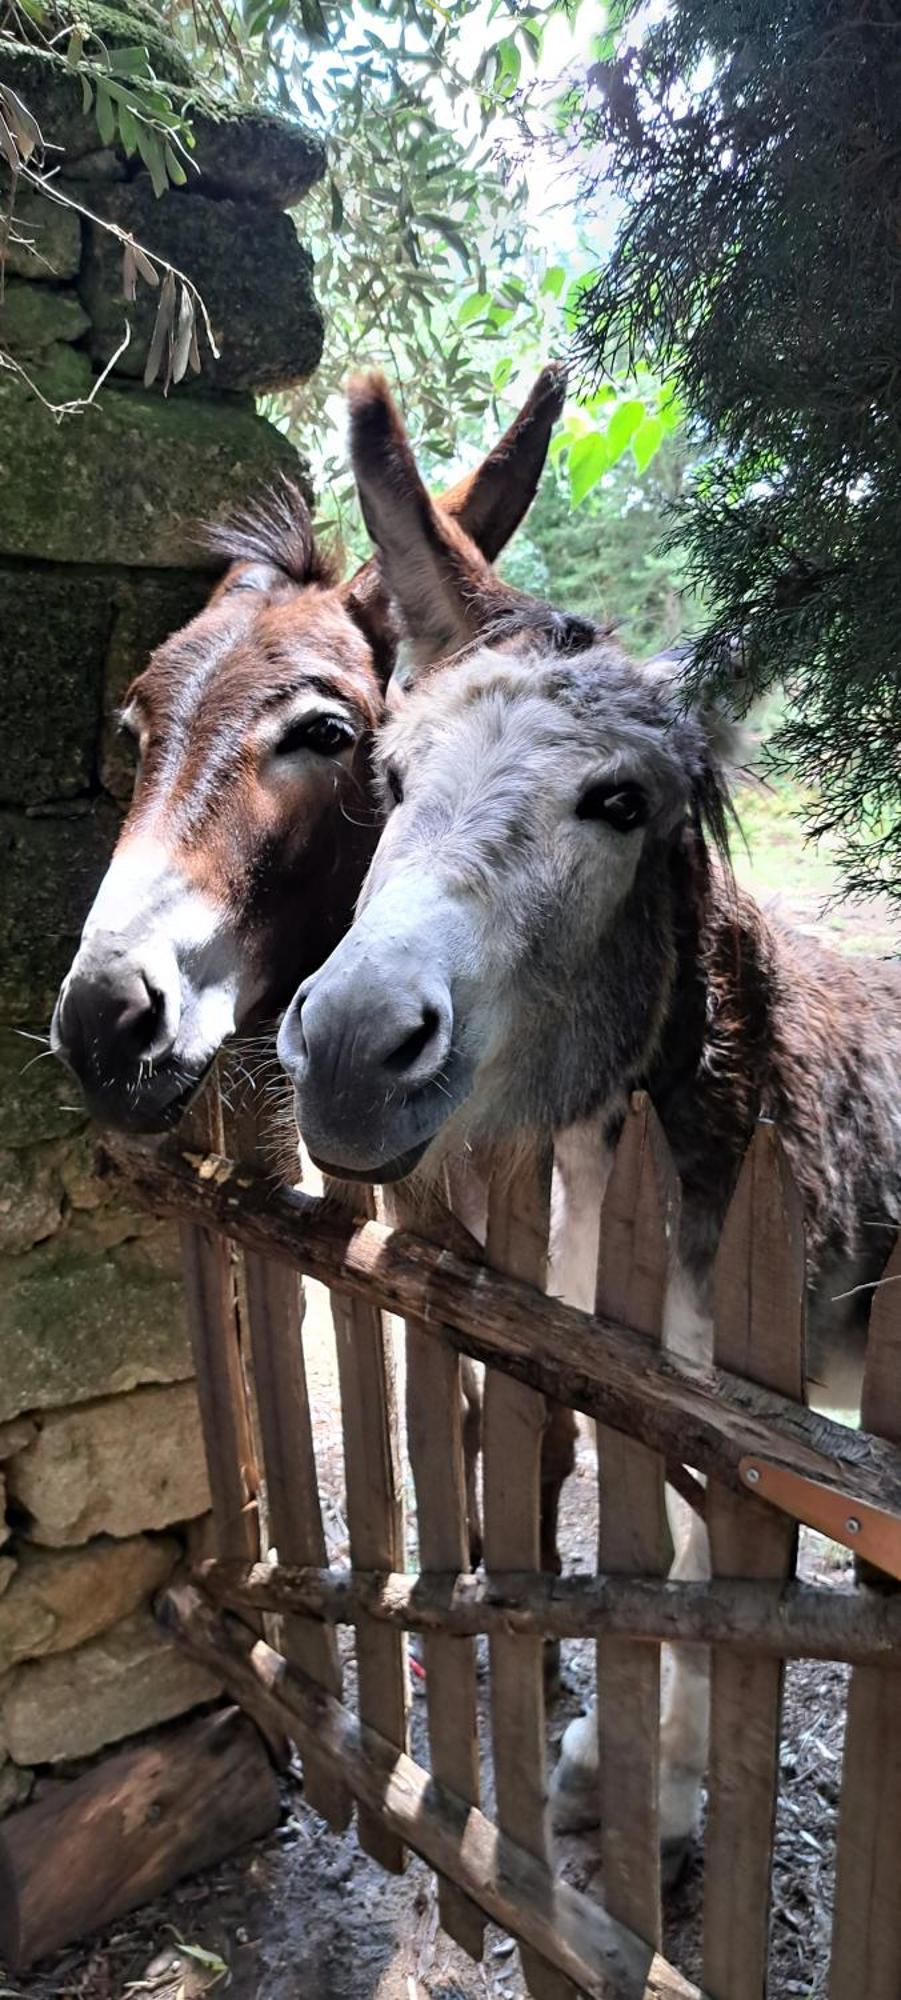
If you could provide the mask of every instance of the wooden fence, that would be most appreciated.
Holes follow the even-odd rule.
[[[833,1658],[852,1663],[840,1811],[830,1992],[833,2000],[898,2000],[901,1993],[901,1603],[889,1583],[901,1575],[901,1289],[888,1281],[873,1296],[861,1432],[812,1414],[803,1404],[804,1256],[798,1201],[773,1128],[757,1128],[726,1220],[715,1266],[715,1368],[679,1364],[662,1349],[663,1299],[674,1256],[680,1189],[647,1101],[633,1102],[608,1181],[549,1271],[550,1164],[496,1177],[488,1191],[484,1256],[458,1216],[377,1219],[369,1189],[332,1190],[327,1201],[274,1185],[259,1157],[260,1120],[244,1114],[223,1139],[218,1099],[209,1093],[188,1140],[162,1154],[112,1147],[102,1167],[155,1212],[179,1217],[219,1554],[165,1601],[168,1626],[260,1725],[275,1753],[291,1738],[303,1758],[306,1797],[338,1829],[356,1806],[359,1842],[384,1868],[399,1870],[410,1847],[436,1870],[443,1927],[477,1959],[487,1917],[517,1938],[528,1991],[542,2000],[582,1993],[614,2000],[707,1993],[715,2000],[760,2000],[766,1989],[784,1659]],[[710,1647],[711,1707],[705,1858],[703,1988],[662,1958],[658,1821],[660,1664],[661,1642]],[[569,1635],[597,1638],[604,1906],[557,1878],[547,1820],[543,1638]],[[539,1574],[540,1457],[549,1397],[598,1419],[600,1523],[596,1570],[561,1579]],[[332,1293],[344,1433],[350,1572],[328,1569],[301,1339],[298,1271],[325,1281]],[[460,1385],[462,1354],[488,1363],[484,1402],[484,1575],[469,1575]],[[883,1568],[886,1587],[822,1587],[794,1582],[798,1519],[819,1527]],[[667,1581],[666,1474],[706,1508],[714,1571],[710,1582]],[[407,1440],[417,1506],[421,1575],[404,1575],[401,1453],[387,1312],[406,1320]],[[406,1633],[423,1634],[431,1771],[408,1756]],[[495,1825],[481,1811],[474,1638],[488,1634]],[[570,1265],[585,1264],[586,1231],[598,1266],[593,1317],[560,1303]],[[343,1706],[335,1626],[354,1627],[359,1714]],[[277,1566],[258,1562],[260,1493]],[[278,1613],[281,1652],[260,1636],[265,1615]],[[244,1254],[236,1312],[233,1245]],[[885,1277],[901,1279],[899,1250]]]

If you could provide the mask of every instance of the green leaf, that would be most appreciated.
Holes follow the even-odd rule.
[[[566,272],[563,266],[557,265],[549,268],[545,273],[540,286],[540,291],[544,296],[559,297],[566,280]]]
[[[187,181],[187,173],[170,142],[166,140],[163,146],[163,157],[169,180],[173,185],[184,186]]]
[[[457,312],[456,318],[458,326],[466,326],[483,317],[491,304],[491,295],[482,291],[469,296]]]
[[[496,46],[495,55],[498,68],[499,79],[510,79],[511,88],[515,89],[520,77],[522,65],[521,52],[514,38],[509,36],[500,41]]]
[[[311,41],[328,44],[329,39],[327,24],[320,0],[300,0],[300,9],[302,25]]]
[[[155,196],[159,198],[167,191],[169,183],[163,151],[162,143],[157,134],[145,126],[139,124],[137,134],[140,155],[149,172]]]
[[[492,386],[496,392],[501,392],[506,385],[512,372],[513,364],[512,358],[508,356],[503,358],[495,367],[492,373]]]
[[[96,86],[96,123],[103,147],[110,147],[114,144],[116,133],[116,111],[111,96],[103,79],[98,78]]]
[[[616,406],[605,433],[605,439],[611,464],[622,456],[645,417],[645,406],[639,399],[628,399]]]
[[[128,103],[120,102],[119,107],[119,130],[121,142],[127,155],[130,156],[136,152],[138,143],[138,133],[137,122]]]
[[[77,68],[80,62],[84,45],[84,32],[76,27],[72,32],[69,38],[66,51],[66,61],[69,67]]]
[[[125,75],[149,76],[151,72],[147,49],[141,45],[113,49],[109,59],[113,72]]]
[[[81,79],[83,115],[87,116],[92,110],[94,98],[92,85],[86,75],[82,75]]]
[[[658,416],[648,416],[638,427],[631,439],[631,447],[638,473],[644,473],[662,443],[665,433],[664,421]]]
[[[574,506],[579,506],[609,468],[611,462],[605,438],[601,434],[594,432],[575,440],[569,449],[568,466],[571,498]]]

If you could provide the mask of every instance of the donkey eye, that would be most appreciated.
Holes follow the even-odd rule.
[[[402,780],[395,766],[387,766],[385,773],[385,779],[390,794],[395,804],[401,804],[404,796]]]
[[[648,816],[648,802],[640,786],[632,783],[620,784],[600,784],[590,787],[583,795],[576,808],[576,816],[582,820],[603,822],[618,831],[629,831],[646,823]]]
[[[324,756],[336,756],[353,741],[353,730],[347,722],[333,716],[321,715],[302,718],[290,725],[276,743],[275,754],[280,757],[292,755],[305,749]]]

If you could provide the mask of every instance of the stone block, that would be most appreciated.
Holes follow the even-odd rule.
[[[52,409],[58,411],[62,406],[86,401],[92,390],[95,380],[89,353],[81,348],[56,341],[41,350],[39,355],[22,364],[29,383]]]
[[[216,566],[196,539],[196,524],[245,501],[254,488],[271,482],[280,470],[296,478],[304,472],[294,448],[273,426],[239,403],[173,394],[168,398],[136,390],[106,388],[97,403],[60,425],[17,380],[0,375],[0,553],[52,562],[211,571]]]
[[[157,1629],[150,1611],[140,1611],[117,1627],[76,1650],[21,1665],[0,1688],[0,1734],[18,1765],[41,1764],[90,1755],[108,1744],[158,1724],[216,1696],[218,1688],[210,1676],[179,1652]]]
[[[64,1547],[82,1544],[100,1533],[123,1539],[144,1529],[162,1528],[204,1512],[210,1501],[194,1383],[186,1382],[163,1388],[146,1388],[79,1408],[49,1412],[33,1445],[7,1465],[10,1495],[27,1520],[28,1537],[42,1546]]]
[[[106,1395],[117,1396],[142,1384],[183,1382],[190,1376],[192,1364],[186,1336],[183,1291],[178,1273],[157,1270],[139,1243],[125,1242],[98,1256],[95,1244],[83,1242],[74,1253],[67,1234],[5,1264],[0,1292],[0,1420],[23,1412],[85,1403]],[[178,1516],[169,1513],[160,1520],[137,1520],[135,1526],[162,1525]],[[105,1524],[101,1523],[69,1539],[85,1539]],[[185,1508],[186,1516],[198,1513],[206,1502]]]
[[[324,175],[326,163],[325,147],[320,139],[292,121],[261,109],[239,110],[224,106],[218,116],[198,108],[192,118],[196,144],[192,157],[200,172],[199,192],[268,203],[282,210],[299,204],[307,190]]]
[[[287,388],[313,372],[322,352],[324,321],[313,290],[312,263],[289,217],[257,203],[215,200],[194,191],[173,190],[157,200],[146,177],[133,182],[98,188],[92,204],[96,212],[128,231],[142,246],[161,255],[191,278],[205,302],[220,353],[215,361],[201,328],[202,386],[261,392]],[[95,362],[107,362],[122,340],[121,245],[108,231],[88,223],[79,290],[92,322],[91,344]],[[131,314],[132,340],[116,365],[119,374],[142,376],[160,294],[141,284]]]
[[[14,1456],[33,1442],[38,1433],[38,1424],[30,1417],[19,1417],[0,1424],[0,1461]]]
[[[0,302],[0,339],[10,352],[18,357],[38,356],[54,342],[75,342],[89,328],[88,316],[76,292],[62,288],[34,285],[24,280],[12,278],[6,282]]]
[[[6,248],[6,277],[20,277],[36,282],[68,280],[78,274],[81,256],[81,226],[79,217],[74,211],[44,197],[36,190],[19,186],[16,192],[10,233]],[[5,205],[8,201],[9,183],[7,177],[0,185],[0,195]]]
[[[54,1158],[48,1159],[35,1149],[0,1150],[0,1253],[13,1254],[26,1251],[55,1232],[61,1220],[63,1189],[58,1163]]]
[[[0,810],[0,1022],[46,1034],[59,985],[75,954],[83,921],[101,880],[118,831],[118,815],[107,801],[48,810],[37,816]],[[77,1087],[70,1082],[65,1102],[77,1103]]]
[[[3,635],[3,673],[0,677],[0,740],[4,745],[0,774],[0,804],[34,804],[87,792],[93,783],[101,718],[103,666],[115,615],[107,580],[51,571],[39,577],[20,569],[0,567],[0,629]]]
[[[7,1554],[0,1558],[0,1599],[4,1596],[17,1572],[18,1565],[14,1557]]]
[[[123,1541],[101,1538],[83,1548],[58,1552],[20,1546],[18,1570],[0,1601],[0,1674],[5,1674],[24,1659],[73,1650],[134,1614],[166,1581],[181,1556],[180,1544],[172,1537],[151,1538],[141,1535]]]
[[[72,1080],[57,1061],[43,1053],[41,1044],[29,1039],[15,1027],[0,1027],[0,1131],[6,1148],[15,1148],[77,1134],[85,1122],[84,1115],[73,1115],[72,1109],[74,1086]],[[8,959],[0,972],[0,1016],[3,1011],[3,995],[11,968]],[[39,1017],[39,1026],[46,1032],[49,1017]],[[14,995],[19,991],[18,976],[13,976]],[[7,933],[7,948],[12,948],[12,930]],[[34,1009],[29,1005],[25,1018],[34,1018]],[[11,1009],[15,1014],[15,997]]]
[[[132,679],[147,666],[152,651],[202,609],[210,593],[210,580],[198,572],[175,572],[162,576],[139,576],[120,591],[106,663],[104,693],[104,720],[101,746],[100,775],[103,786],[124,807],[130,802],[134,781],[134,754],[117,729],[115,717]]]

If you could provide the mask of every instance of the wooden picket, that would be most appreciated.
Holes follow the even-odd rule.
[[[361,1844],[389,1869],[412,1847],[436,1870],[442,1924],[476,1958],[486,1916],[505,1924],[520,1945],[526,1985],[537,2000],[700,1998],[698,1989],[660,1956],[660,1642],[701,1689],[705,1646],[711,1644],[711,1706],[704,1906],[704,1993],[712,2000],[762,2000],[766,1990],[784,1658],[846,1658],[852,1663],[841,1796],[831,2000],[896,2000],[901,1987],[901,1906],[896,1883],[901,1804],[901,1605],[879,1592],[794,1584],[796,1516],[830,1520],[849,1546],[864,1546],[901,1578],[901,1243],[873,1301],[861,1434],[814,1416],[803,1407],[804,1257],[799,1202],[774,1128],[758,1126],[729,1208],[714,1269],[714,1375],[660,1351],[678,1227],[679,1189],[658,1123],[646,1099],[630,1105],[602,1200],[599,1180],[566,1248],[549,1248],[551,1161],[491,1162],[485,1253],[478,1252],[487,1172],[459,1192],[444,1225],[395,1194],[393,1233],[375,1221],[368,1190],[347,1189],[324,1204],[264,1191],[246,1151],[240,1170],[222,1158],[215,1104],[166,1166],[117,1154],[106,1170],[128,1175],[133,1197],[183,1218],[187,1284],[219,1551],[197,1574],[201,1593],[175,1590],[163,1615],[186,1648],[212,1668],[276,1746],[287,1733],[300,1746],[309,1800],[337,1826],[356,1799]],[[544,1633],[597,1637],[603,1905],[555,1879],[546,1815]],[[558,1580],[540,1573],[541,1446],[549,1394],[599,1415],[600,1575]],[[309,1270],[331,1283],[342,1401],[351,1572],[327,1570],[300,1327],[296,1271]],[[484,1579],[470,1576],[460,1373],[461,1351],[489,1359],[484,1396]],[[697,1504],[704,1472],[713,1581],[666,1580],[665,1473]],[[257,1520],[246,1389],[236,1326],[229,1235],[245,1252],[245,1295],[274,1566],[252,1568]],[[387,1307],[407,1318],[407,1448],[416,1491],[420,1576],[404,1576],[399,1440]],[[405,1631],[422,1632],[432,1773],[406,1756]],[[496,1833],[480,1808],[474,1633],[488,1633]],[[339,1622],[355,1628],[360,1724],[342,1706],[333,1630]],[[584,1270],[588,1248],[598,1270],[593,1318],[541,1296],[586,1297],[583,1282],[566,1287],[566,1258]],[[263,1611],[283,1614],[286,1663],[256,1640]],[[779,1506],[762,1502],[754,1487],[785,1495]]]

